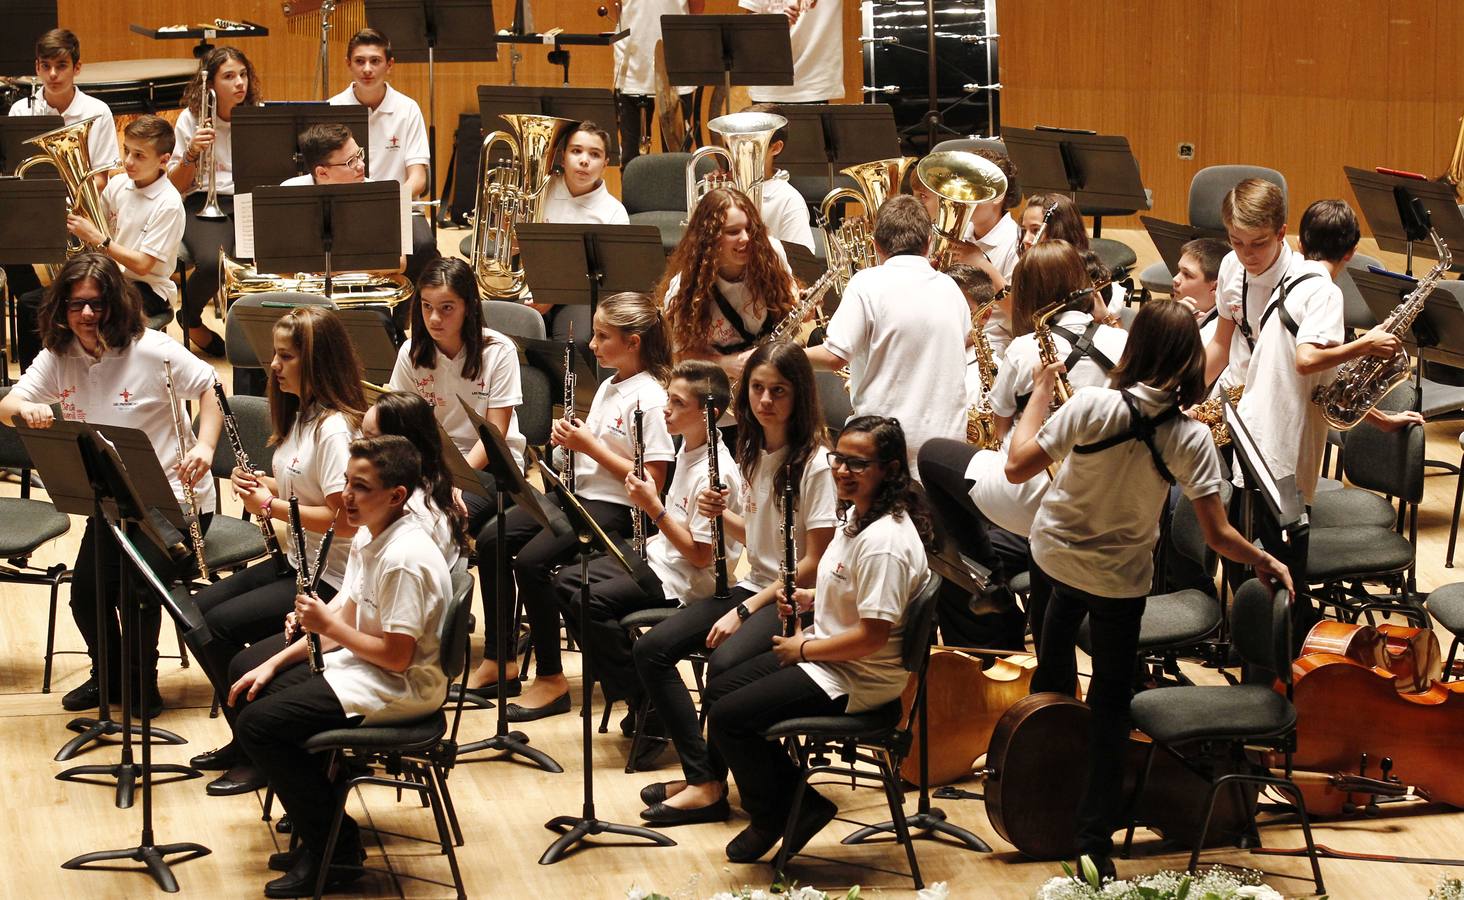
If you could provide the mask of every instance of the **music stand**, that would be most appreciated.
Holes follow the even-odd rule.
[[[0,178],[0,264],[60,263],[65,261],[68,236],[65,219],[68,202],[67,188],[59,178],[40,178],[34,179]],[[11,334],[19,340],[17,301],[9,289],[3,289],[7,309],[0,318],[0,373],[1,383],[8,384],[8,351]],[[18,117],[9,121],[26,122],[28,117]]]
[[[410,242],[402,240],[401,185],[393,181],[282,187],[260,187],[253,191],[250,208],[253,230],[252,255],[258,272],[324,272],[324,294],[331,294],[333,271],[396,270],[402,256],[410,252]],[[240,215],[236,220],[242,226],[248,225]]]
[[[484,135],[503,126],[501,116],[507,114],[533,114],[554,116],[578,121],[593,121],[599,123],[613,123],[617,121],[617,111],[613,93],[610,89],[480,84],[477,89],[481,128]],[[606,158],[619,162],[620,152],[617,134],[611,134]]]
[[[1196,226],[1177,223],[1149,216],[1140,216],[1140,220],[1150,237],[1169,273],[1177,273],[1183,246],[1191,240],[1210,237],[1225,240],[1226,232],[1200,228]]]
[[[865,162],[902,156],[892,108],[886,104],[787,104],[779,106],[779,113],[788,120],[786,144],[777,158],[777,166],[793,175],[812,176],[827,174],[832,190],[837,170]]]
[[[56,0],[10,0],[6,3],[5,28],[0,30],[0,75],[33,75],[35,71],[35,57],[34,48],[36,36],[56,28],[59,22]]]
[[[0,176],[13,176],[15,168],[35,153],[37,148],[25,143],[28,139],[63,126],[65,121],[59,114],[38,116],[0,116]],[[39,174],[31,177],[45,177],[59,179],[59,175],[51,165],[32,170]]]
[[[564,305],[589,305],[593,316],[602,296],[625,291],[648,292],[665,267],[665,254],[658,229],[652,225],[523,223],[515,227],[520,256],[535,302]]]
[[[338,315],[361,362],[364,377],[367,381],[383,383],[389,382],[398,354],[398,346],[394,340],[392,319],[388,316],[383,316],[381,308],[347,307],[338,310]]]
[[[669,83],[681,86],[716,85],[723,89],[730,110],[731,86],[783,86],[795,84],[790,33],[786,16],[779,14],[744,14],[740,15],[662,15],[661,22],[665,64]]]
[[[1101,135],[1091,131],[1040,126],[1033,129],[1004,128],[1001,133],[1008,155],[1021,173],[1022,183],[1028,193],[1059,193],[1068,195],[1079,208],[1138,211],[1151,208],[1128,138],[1121,135]],[[1098,236],[1101,226],[1095,217],[1094,237]]]
[[[298,138],[309,126],[317,124],[342,124],[348,127],[363,153],[369,173],[369,111],[365,106],[334,105],[324,102],[288,102],[255,107],[239,106],[231,121],[235,194],[251,193],[256,186],[266,185],[277,186],[286,179],[306,173]]]
[[[499,35],[498,40],[503,43],[516,44],[543,44],[552,46],[547,58],[550,64],[562,66],[563,72],[563,86],[570,86],[569,69],[571,60],[569,46],[610,46],[631,34],[628,28],[617,32],[579,33],[568,33],[556,30],[545,34],[527,33],[517,30],[512,33]],[[522,11],[522,0],[518,0]]]
[[[1412,275],[1415,250],[1427,258],[1436,259],[1437,255],[1428,236],[1429,225],[1437,230],[1457,260],[1464,257],[1464,216],[1460,212],[1452,185],[1417,177],[1345,167],[1344,172],[1356,196],[1364,218],[1382,250],[1406,254],[1406,273]]]
[[[593,698],[593,676],[591,647],[582,642],[582,698],[583,802],[580,816],[557,816],[546,823],[545,828],[560,833],[539,859],[541,866],[558,862],[571,847],[589,837],[605,833],[641,838],[659,846],[676,846],[676,841],[646,827],[613,823],[597,819],[594,808],[591,709]],[[563,510],[579,541],[579,563],[581,572],[580,608],[581,622],[587,621],[590,587],[588,569],[590,557],[598,552],[617,562],[628,575],[637,571],[616,542],[607,535],[559,479],[551,467],[539,460],[538,466],[545,484],[559,499]]]
[[[56,421],[49,429],[33,429],[18,424],[17,431],[47,482],[56,509],[73,514],[94,516],[107,527],[123,554],[118,589],[122,598],[122,672],[128,672],[131,651],[144,652],[138,625],[139,601],[133,601],[129,585],[133,576],[141,579],[157,601],[176,618],[182,616],[172,596],[148,566],[127,532],[141,532],[176,560],[187,556],[186,543],[176,527],[182,516],[146,434],[136,429]],[[141,720],[141,767],[132,764],[130,756],[130,689],[124,685],[122,707],[123,760],[115,767],[87,767],[118,778],[119,802],[126,783],[129,807],[132,778],[142,775],[142,823],[140,844],[130,848],[84,853],[61,864],[68,869],[87,868],[90,863],[118,860],[141,861],[162,890],[175,893],[179,888],[164,857],[183,852],[182,863],[211,853],[210,849],[193,842],[156,845],[153,830],[151,795],[153,771],[177,773],[185,778],[201,774],[185,766],[152,764],[147,679],[142,679],[142,696],[138,697]],[[158,493],[157,482],[166,486],[166,500]],[[106,695],[104,687],[99,699],[105,711]],[[134,649],[128,640],[135,636],[139,643]],[[100,680],[107,669],[99,668]],[[128,462],[139,471],[129,471]],[[105,656],[99,652],[99,667]]]

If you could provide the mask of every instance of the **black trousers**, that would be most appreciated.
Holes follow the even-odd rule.
[[[708,723],[709,744],[724,758],[737,785],[743,809],[748,813],[752,825],[760,830],[779,833],[783,831],[798,780],[798,769],[780,743],[764,738],[761,731],[782,720],[797,717],[841,714],[846,710],[847,697],[832,699],[797,665],[781,667],[771,651],[748,660],[714,680],[708,690],[713,696]]]
[[[588,572],[590,598],[581,623],[581,590],[584,584],[579,561],[572,561],[562,566],[553,582],[558,602],[568,628],[590,655],[593,675],[601,684],[609,700],[624,700],[633,705],[639,702],[644,694],[633,663],[631,639],[618,623],[621,618],[639,610],[675,606],[675,598],[667,598],[659,588],[652,593],[644,589],[613,560],[600,556],[590,560]]]
[[[121,650],[120,617],[122,613],[122,598],[116,589],[120,582],[123,555],[106,524],[89,517],[73,568],[70,596],[70,606],[75,623],[85,642],[95,671],[98,648],[105,640],[108,668],[109,690],[115,693],[121,686]],[[134,685],[140,673],[156,679],[157,647],[161,625],[162,611],[151,591],[138,583],[136,572],[130,572],[129,583],[133,597],[140,601],[139,624],[144,646],[148,648],[145,658],[133,658],[130,676]],[[147,564],[165,585],[196,575],[196,564],[191,557],[176,564],[148,538],[135,530],[129,535]],[[103,635],[97,631],[97,584],[106,586],[104,593]],[[205,534],[213,514],[205,513],[201,518],[201,526]]]
[[[186,216],[183,243],[195,265],[187,280],[179,317],[180,324],[186,328],[203,326],[202,310],[212,301],[220,286],[218,269],[220,252],[234,256],[235,250],[233,211],[234,197],[220,194],[217,198],[219,205],[229,217],[221,220],[205,220],[197,218],[196,213],[203,208],[206,195],[200,190],[184,198]]]
[[[1130,729],[1130,708],[1141,621],[1147,597],[1102,598],[1054,580],[1052,597],[1047,608],[1043,642],[1038,649],[1038,666],[1031,684],[1032,693],[1051,691],[1074,695],[1077,684],[1076,648],[1078,629],[1086,616],[1089,622],[1092,656],[1092,674],[1086,699],[1091,710],[1089,751],[1087,760],[1088,784],[1078,808],[1076,841],[1079,854],[1107,857],[1112,853],[1112,833],[1124,823],[1123,771]]]
[[[575,534],[557,536],[545,529],[525,510],[515,508],[505,512],[505,535],[513,578],[505,585],[502,599],[512,611],[515,600],[515,580],[529,621],[537,675],[550,676],[562,674],[559,641],[559,608],[551,578],[552,567],[575,561],[579,546]],[[497,517],[493,516],[480,530],[477,537],[480,589],[483,595],[485,632],[485,653],[491,656],[495,652],[498,626]],[[613,535],[628,536],[631,530],[630,508],[626,505],[594,500],[582,500],[582,504],[603,530]]]
[[[701,784],[725,778],[725,764],[713,765],[690,692],[677,668],[678,663],[697,650],[706,649],[706,637],[714,622],[752,593],[742,588],[733,588],[725,601],[708,598],[693,602],[644,634],[633,644],[632,657],[639,681],[660,717],[667,734],[677,749],[685,778],[689,784]]]
[[[305,661],[279,672],[252,703],[241,698],[234,724],[237,741],[266,778],[292,820],[295,834],[318,859],[322,856],[335,810],[335,794],[327,773],[328,754],[309,753],[302,746],[312,735],[360,723],[359,717],[347,717],[326,678],[313,676]],[[344,849],[340,857],[357,864],[349,854],[359,843],[359,831],[350,815],[345,816],[337,846]]]
[[[771,650],[773,636],[782,633],[782,620],[778,613],[776,603],[770,603],[755,612],[745,621],[720,645],[709,656],[706,676],[709,682],[747,661]],[[752,596],[755,592],[744,587],[733,587],[732,592],[732,607]]]

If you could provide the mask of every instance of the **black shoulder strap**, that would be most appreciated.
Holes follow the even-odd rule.
[[[1272,301],[1263,314],[1259,325],[1262,331],[1273,312],[1279,312],[1284,327],[1289,331],[1293,338],[1297,337],[1299,330],[1299,325],[1286,307],[1285,302],[1290,293],[1297,285],[1310,279],[1320,277],[1317,272],[1309,272],[1301,275],[1289,282],[1283,282],[1278,285],[1278,296]]]
[[[1127,429],[1093,443],[1074,447],[1073,452],[1083,454],[1097,453],[1131,440],[1140,440],[1145,444],[1159,473],[1167,483],[1174,484],[1175,480],[1153,440],[1159,426],[1180,414],[1179,406],[1175,405],[1169,407],[1154,417],[1147,417],[1142,414],[1133,395],[1127,390],[1119,392],[1130,412],[1130,425]]]
[[[1094,344],[1092,339],[1101,325],[1097,320],[1092,320],[1081,336],[1061,326],[1055,325],[1049,326],[1051,331],[1062,336],[1070,343],[1072,350],[1064,361],[1065,367],[1070,371],[1080,359],[1085,357],[1094,361],[1106,375],[1115,367],[1115,363],[1099,350]]]
[[[735,353],[749,348],[755,344],[758,339],[772,330],[773,324],[771,313],[766,316],[762,328],[756,333],[749,332],[744,325],[740,314],[722,294],[714,282],[711,286],[711,296],[724,317],[740,337],[739,341],[729,345],[717,345],[713,348],[724,354]]]

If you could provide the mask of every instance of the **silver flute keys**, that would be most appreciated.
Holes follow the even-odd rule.
[[[165,385],[177,443],[176,464],[186,506],[185,512],[189,535],[201,579],[208,580],[209,574],[205,554],[205,542],[199,522],[199,511],[194,488],[183,468],[189,431],[183,417],[174,386],[170,359],[164,359]]]

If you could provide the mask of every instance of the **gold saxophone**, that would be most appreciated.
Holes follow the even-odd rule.
[[[1073,298],[1062,298],[1038,310],[1033,316],[1034,334],[1038,347],[1041,365],[1045,367],[1058,362],[1057,349],[1048,322],[1054,316],[1070,308]],[[1049,412],[1054,412],[1064,404],[1072,395],[1072,388],[1065,372],[1058,375]]]
[[[976,362],[982,385],[982,398],[976,406],[967,408],[967,442],[979,449],[998,449],[1002,441],[996,432],[994,412],[990,404],[990,395],[997,372],[997,365],[993,351],[981,325],[983,319],[991,311],[998,301],[994,299],[973,311],[971,336],[976,356]]]
[[[1190,417],[1210,428],[1213,441],[1217,448],[1231,444],[1231,436],[1224,418],[1224,407],[1221,395],[1217,395],[1192,407],[1189,412]],[[1232,404],[1239,404],[1245,385],[1237,385],[1222,389]]]

